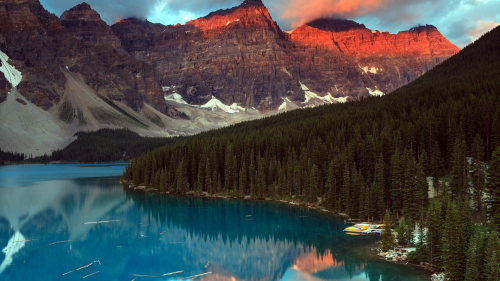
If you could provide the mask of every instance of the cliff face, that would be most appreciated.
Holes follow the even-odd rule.
[[[165,93],[170,95],[174,90],[181,94],[186,101],[193,104],[204,104],[214,96],[227,105],[235,103],[247,107],[253,106],[262,109],[270,109],[280,106],[277,102],[283,96],[298,93],[300,88],[293,81],[285,67],[290,60],[291,52],[286,46],[290,44],[283,33],[271,18],[267,10],[260,1],[248,1],[240,6],[232,9],[214,12],[205,17],[178,26],[165,26],[129,19],[111,26],[122,42],[122,46],[134,57],[154,65],[162,85],[171,89]]]
[[[289,33],[290,39],[294,44],[294,54],[299,57],[307,85],[315,91],[325,94],[327,92],[354,97],[366,96],[367,93],[374,94],[388,93],[412,81],[459,51],[459,48],[453,45],[432,26],[423,26],[394,34],[378,31],[369,30],[363,25],[348,20],[320,19],[304,25]]]
[[[98,45],[112,45],[118,52],[122,52],[122,54],[126,54],[121,47],[121,42],[115,35],[110,27],[102,20],[100,16],[95,10],[91,9],[90,5],[84,2],[63,13],[60,18],[61,22],[65,29],[75,34],[78,40],[83,40],[91,42]]]
[[[46,11],[37,0],[2,0],[0,4],[0,48],[13,61],[13,65],[23,73],[23,79],[18,88],[19,92],[31,102],[45,110],[49,110],[63,98],[65,90],[66,79],[61,69],[67,69],[81,76],[84,82],[100,94],[112,100],[120,101],[137,112],[144,106],[144,101],[161,104],[157,101],[163,99],[163,94],[155,76],[154,69],[148,64],[132,58],[122,50],[120,52],[120,42],[111,30],[89,6],[84,3],[63,14],[62,21],[54,15]],[[165,111],[163,103],[159,110]],[[0,87],[1,93],[6,92]]]
[[[310,105],[312,101],[308,94],[312,94],[312,99],[320,102],[358,98],[371,95],[381,95],[400,87],[415,79],[460,50],[444,38],[434,26],[422,26],[396,34],[369,30],[363,25],[348,20],[320,19],[304,25],[291,32],[283,32],[273,20],[260,0],[247,0],[237,7],[216,11],[204,17],[188,22],[184,25],[166,26],[130,19],[116,23],[111,27],[122,43],[123,48],[134,57],[153,65],[167,96],[177,92],[190,104],[198,105],[208,102],[213,95],[227,105],[235,103],[243,107],[254,107],[265,111],[279,108],[285,97],[301,106]]]

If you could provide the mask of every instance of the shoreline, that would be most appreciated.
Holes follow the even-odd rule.
[[[231,195],[227,195],[215,194],[212,195],[207,192],[204,192],[200,194],[195,192],[183,193],[179,193],[161,192],[156,189],[147,189],[143,186],[134,186],[128,182],[122,180],[118,181],[123,185],[130,189],[136,190],[140,190],[147,193],[168,194],[191,196],[210,198],[233,199],[251,200],[258,201],[269,201],[285,203],[296,206],[304,207],[308,209],[314,210],[331,214],[346,218],[345,221],[352,221],[348,214],[331,211],[323,207],[318,206],[322,202],[317,202],[313,204],[303,202],[284,199],[266,198],[253,198],[249,196],[240,197]]]
[[[251,200],[260,201],[270,201],[290,204],[295,206],[304,207],[308,209],[331,214],[332,215],[339,216],[345,218],[344,223],[349,221],[355,223],[355,221],[359,222],[360,220],[350,218],[348,214],[331,211],[317,205],[321,204],[321,201],[311,205],[310,203],[301,202],[297,202],[292,200],[283,199],[267,198],[252,198],[249,196],[240,197],[229,195],[224,195],[216,194],[210,195],[207,191],[200,194],[195,192],[185,193],[179,193],[161,192],[156,189],[148,189],[144,186],[135,186],[129,182],[121,180],[118,182],[128,189],[139,190],[148,193],[165,194],[169,194],[200,197],[210,198],[233,199]],[[397,264],[406,265],[410,265],[426,270],[430,275],[430,280],[436,280],[432,277],[437,273],[426,269],[426,265],[414,263],[407,261],[396,261],[388,260],[384,257],[380,256],[372,250],[380,248],[378,246],[371,249],[371,253],[377,258],[386,262]],[[375,243],[378,245],[378,242]]]

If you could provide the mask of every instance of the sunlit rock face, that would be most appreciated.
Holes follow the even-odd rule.
[[[230,9],[216,11],[204,17],[188,22],[184,25],[166,26],[130,19],[116,23],[111,27],[120,39],[124,48],[133,56],[154,65],[162,86],[174,89],[190,104],[205,104],[213,95],[227,105],[235,103],[244,107],[255,107],[261,110],[277,109],[285,96],[298,104],[304,101],[304,90],[300,87],[303,82],[311,91],[323,97],[329,94],[334,98],[355,99],[389,92],[410,82],[460,50],[452,44],[433,26],[421,26],[395,34],[367,29],[364,25],[349,20],[327,19],[318,19],[289,32],[282,31],[261,1],[246,1],[239,6]]]

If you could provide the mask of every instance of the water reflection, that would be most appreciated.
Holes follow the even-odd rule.
[[[136,279],[170,280],[173,276],[159,277],[163,274],[182,271],[176,278],[213,272],[196,280],[403,280],[425,280],[426,274],[414,268],[391,264],[378,260],[369,253],[369,249],[374,241],[374,237],[355,237],[342,234],[343,224],[332,216],[280,203],[188,197],[149,194],[121,188],[116,177],[94,178],[33,181],[9,187],[0,187],[0,248],[4,250],[0,257],[0,279],[5,281],[16,280],[73,280],[98,272],[85,280],[130,280]],[[62,274],[90,264],[90,266],[63,276]],[[84,223],[119,220],[95,225]],[[138,277],[133,275],[146,275],[158,277]]]

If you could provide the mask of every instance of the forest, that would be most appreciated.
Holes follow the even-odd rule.
[[[327,209],[348,214],[352,218],[380,221],[384,219],[400,224],[399,219],[404,216],[404,226],[412,230],[418,225],[427,227],[427,243],[419,245],[420,260],[428,262],[431,269],[444,271],[449,280],[487,280],[500,270],[500,242],[496,231],[500,220],[500,29],[497,27],[452,57],[410,84],[382,97],[372,97],[359,101],[288,112],[274,117],[239,124],[223,129],[204,133],[154,150],[134,159],[124,173],[123,180],[127,183],[162,192],[230,195],[237,197],[294,199],[321,205]],[[428,200],[429,180],[439,194],[438,199]],[[472,213],[478,214],[486,224],[474,224]]]
[[[94,132],[79,132],[74,135],[78,138],[63,149],[55,151],[50,155],[46,155],[37,157],[20,153],[2,152],[0,148],[0,166],[9,163],[49,163],[54,161],[61,162],[93,163],[116,162],[122,161],[125,162],[144,153],[166,145],[174,143],[183,138],[178,137],[170,138],[156,138],[140,137],[137,133],[124,129],[102,129]]]

